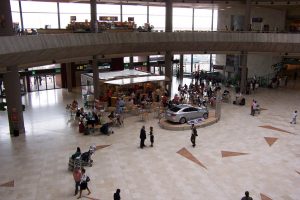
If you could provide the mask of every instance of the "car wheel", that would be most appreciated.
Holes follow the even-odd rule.
[[[182,124],[186,123],[186,119],[184,118],[185,117],[181,118],[179,122]]]
[[[204,119],[207,119],[208,117],[208,113],[204,113],[203,116]]]

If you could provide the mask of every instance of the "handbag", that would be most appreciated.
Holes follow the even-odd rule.
[[[89,176],[87,176],[86,181],[87,182],[91,181],[90,180]]]

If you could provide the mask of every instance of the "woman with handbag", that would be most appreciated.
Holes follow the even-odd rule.
[[[90,180],[90,179],[85,173],[85,169],[82,169],[82,174],[80,182],[80,193],[78,199],[81,198],[82,192],[82,191],[87,189],[88,191],[88,195],[91,193],[88,187],[88,183]]]

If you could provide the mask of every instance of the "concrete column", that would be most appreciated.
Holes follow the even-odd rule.
[[[212,7],[212,14],[211,27],[211,31],[213,31],[214,23],[214,7]]]
[[[110,71],[119,71],[124,70],[124,58],[122,57],[120,58],[112,58],[111,61],[111,67]]]
[[[246,0],[245,7],[245,20],[243,30],[246,31],[250,31],[251,29],[251,0]]]
[[[182,54],[180,54],[180,59],[179,74],[180,82],[182,85],[183,79],[184,67],[183,63],[184,59],[184,55]]]
[[[20,27],[23,31],[24,29],[23,16],[22,7],[21,0],[19,0],[19,7],[20,15],[21,27]]]
[[[195,19],[194,21],[195,16],[194,15],[195,11],[193,7],[192,12],[192,31],[194,31],[194,25]]]
[[[150,72],[151,71],[150,60],[150,56],[147,56],[147,72]]]
[[[241,76],[240,83],[240,90],[242,93],[246,93],[247,79],[247,52],[241,52],[240,59]]]
[[[130,56],[129,69],[134,69],[133,60],[133,56]]]
[[[14,35],[13,26],[11,11],[10,0],[0,0],[0,36],[5,36]]]
[[[149,25],[149,5],[147,5],[147,22]]]
[[[67,63],[66,66],[67,82],[67,86],[68,92],[72,92],[72,63]]]
[[[60,5],[58,1],[57,3],[57,10],[58,24],[58,28],[61,29],[60,16]]]
[[[9,67],[4,75],[4,82],[6,98],[8,118],[10,130],[10,134],[13,134],[15,130],[19,132],[20,133],[25,133],[24,121],[23,116],[23,112],[21,95],[21,91],[20,78],[17,67]]]
[[[99,76],[98,61],[97,56],[93,56],[92,64],[93,66],[93,79],[94,93],[94,97],[95,99],[99,99],[100,94],[99,87]]]
[[[192,75],[194,62],[193,55],[194,54],[191,54],[191,63],[190,70],[191,68],[191,73]]]
[[[173,31],[172,22],[172,15],[173,17],[172,12],[173,11],[172,4],[172,0],[166,0],[166,16],[165,21],[166,19],[165,24],[165,32],[171,32]]]
[[[97,5],[96,0],[90,0],[91,14],[91,32],[97,33],[98,32],[98,28],[97,13]]]
[[[216,105],[215,112],[215,116],[217,119],[219,121],[221,117],[221,107],[222,97],[221,92],[222,91],[218,90],[216,96]]]
[[[165,85],[167,89],[168,89],[170,94],[171,94],[172,77],[172,67],[173,69],[172,64],[172,56],[171,51],[166,51],[165,58],[165,75],[169,80],[170,81],[166,81]]]
[[[123,7],[122,2],[121,0],[120,9],[120,21],[123,22]]]

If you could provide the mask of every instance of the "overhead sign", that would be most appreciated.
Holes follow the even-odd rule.
[[[253,17],[252,20],[252,22],[258,23],[262,23],[263,22],[263,18],[259,17]]]
[[[99,16],[99,20],[102,21],[118,21],[118,17],[116,16]]]
[[[72,21],[76,21],[76,16],[70,16],[70,20]]]
[[[134,22],[134,17],[128,17],[128,22]]]

